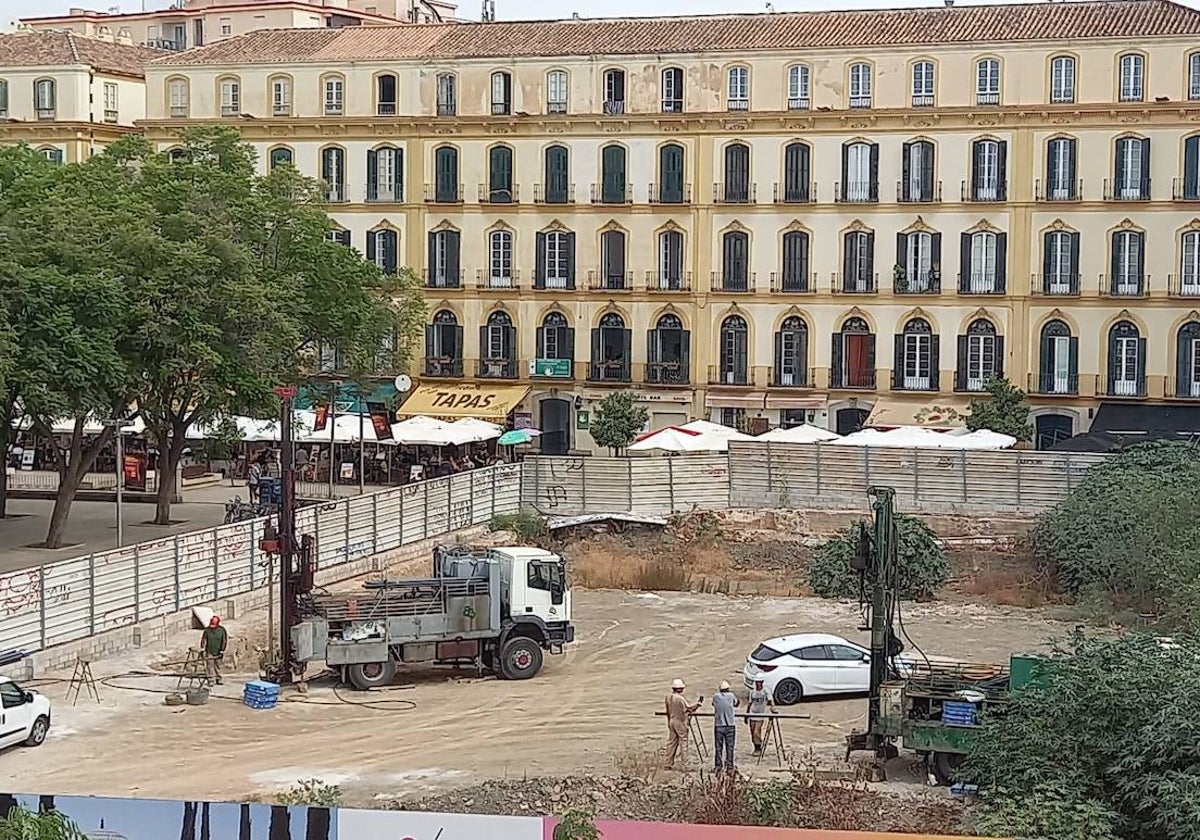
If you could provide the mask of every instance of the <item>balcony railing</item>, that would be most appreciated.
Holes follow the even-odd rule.
[[[1080,275],[1076,274],[1031,274],[1031,294],[1035,296],[1078,296],[1081,290]]]
[[[789,293],[816,293],[817,277],[815,272],[802,273],[792,272],[772,272],[770,276],[770,292]]]
[[[681,97],[674,99],[662,99],[662,113],[675,114],[684,113],[684,101]]]
[[[511,269],[505,272],[489,269],[476,269],[476,288],[481,290],[490,289],[517,289],[521,287],[519,269]]]
[[[830,387],[835,389],[852,390],[872,390],[876,389],[877,373],[874,369],[856,371],[843,368],[831,370],[831,380]]]
[[[615,273],[602,269],[588,272],[588,289],[595,291],[632,291],[634,272]]]
[[[490,111],[492,116],[506,116],[511,114],[511,102],[507,101],[501,101],[497,102],[492,102]]]
[[[847,275],[835,272],[831,274],[831,291],[836,294],[874,294],[878,292],[878,273],[869,274]]]
[[[957,392],[972,393],[980,393],[986,391],[988,378],[996,374],[993,370],[983,374],[978,371],[972,372],[960,367],[955,372],[953,390]]]
[[[575,203],[575,183],[570,183],[563,189],[553,189],[547,190],[543,184],[534,184],[534,202],[538,204],[571,204]]]
[[[1118,184],[1113,180],[1105,179],[1103,183],[1103,197],[1105,201],[1149,201],[1151,197],[1151,180],[1147,178],[1133,184]]]
[[[707,373],[707,384],[712,385],[717,385],[737,387],[748,387],[755,384],[748,367],[735,365],[709,365]]]
[[[924,188],[928,185],[916,184],[899,179],[896,183],[896,201],[900,203],[940,203],[942,199],[942,180],[937,180],[933,182],[929,189]]]
[[[664,189],[664,184],[651,182],[649,186],[649,204],[690,204],[692,200],[692,184],[682,184],[680,189],[675,189],[673,184],[670,188]]]
[[[403,203],[404,199],[403,185],[399,182],[391,184],[367,183],[366,188],[366,202],[371,203]]]
[[[603,114],[609,116],[623,115],[626,111],[626,102],[622,99],[614,99],[610,100],[605,100],[603,104]]]
[[[398,109],[396,101],[382,101],[382,100],[377,103],[377,115],[382,116],[396,116]]]
[[[779,204],[812,203],[816,201],[818,191],[816,182],[795,184],[775,182],[773,188],[773,202]]]
[[[575,289],[575,281],[573,277],[548,277],[540,272],[536,272],[533,281],[533,289],[536,291],[548,290],[549,291],[570,291]]]
[[[1035,183],[1035,200],[1043,202],[1070,202],[1083,200],[1083,179],[1078,179],[1065,185],[1058,183],[1049,183],[1039,179]]]
[[[979,272],[964,273],[958,274],[958,293],[965,295],[1004,295],[1006,291],[1006,278],[995,273]]]
[[[977,183],[965,180],[961,181],[960,198],[962,202],[987,203],[1003,202],[1007,201],[1007,182],[1002,180],[982,183]]]
[[[1200,274],[1192,274],[1180,275],[1170,274],[1168,278],[1168,296],[1191,298],[1200,297]]]
[[[326,203],[344,203],[348,201],[348,192],[345,184],[332,184],[326,183],[324,190],[324,196]]]
[[[906,375],[901,371],[894,370],[890,390],[899,391],[932,392],[940,390],[938,371],[931,371],[925,375]]]
[[[423,273],[426,288],[458,289],[463,287],[463,278],[462,271],[455,272],[437,271],[425,269]]]
[[[516,379],[518,375],[518,364],[516,359],[506,358],[491,358],[487,359],[478,359],[476,369],[477,378],[490,379]]]
[[[1138,298],[1146,296],[1150,285],[1151,275],[1146,274],[1140,275],[1108,275],[1100,274],[1099,279],[1099,287],[1101,295],[1107,297],[1129,297]]]
[[[425,183],[424,188],[424,198],[427,203],[448,204],[457,204],[463,202],[465,192],[463,183],[449,184]]]
[[[1147,396],[1147,381],[1144,375],[1136,376],[1132,378],[1110,378],[1108,376],[1096,374],[1096,393],[1114,397],[1122,397],[1137,398]]]
[[[447,378],[461,378],[464,374],[464,364],[462,358],[426,358],[424,365],[424,375],[428,377]]]
[[[744,274],[726,274],[720,271],[712,271],[710,277],[710,289],[714,292],[737,293],[745,293],[754,291],[756,286],[756,273],[752,272]]]
[[[692,288],[692,272],[670,273],[663,273],[647,271],[645,275],[647,290],[653,292],[690,292]]]
[[[603,183],[592,183],[591,188],[591,204],[632,204],[632,184],[627,183],[621,188],[606,187]]]
[[[547,103],[547,113],[553,115],[564,115],[568,113],[568,103],[564,101],[552,101]]]
[[[768,369],[768,376],[767,380],[769,387],[778,388],[813,388],[815,381],[815,369],[808,369],[801,367],[785,367],[772,367]]]
[[[713,186],[713,202],[717,204],[743,204],[756,203],[756,182],[715,182]]]
[[[748,111],[750,106],[749,99],[727,99],[727,111]]]
[[[871,182],[855,181],[851,182],[835,182],[835,203],[875,203],[879,202],[878,191],[878,182]]]
[[[911,98],[911,103],[912,107],[917,108],[933,107],[935,103],[935,98],[932,94],[920,95],[914,94]]]
[[[811,106],[810,97],[789,97],[788,102],[788,110],[794,111],[803,110],[809,110]]]
[[[443,102],[438,102],[436,108],[437,116],[442,117],[451,117],[456,116],[457,110],[455,102],[451,102],[441,101]]]
[[[627,361],[618,361],[596,362],[589,362],[587,380],[593,382],[618,383],[626,383],[631,382],[631,364]]]
[[[941,294],[941,274],[935,270],[917,272],[911,276],[905,271],[893,272],[893,293],[898,294]]]
[[[1074,396],[1079,394],[1079,375],[1074,373],[1058,373],[1045,371],[1036,374],[1030,373],[1027,378],[1027,392],[1045,396]]]
[[[520,203],[520,184],[510,184],[508,188],[492,188],[489,184],[479,183],[477,193],[479,203],[491,204],[509,204]]]
[[[690,384],[690,364],[688,359],[683,359],[679,361],[653,362],[648,363],[645,368],[645,380],[647,384],[668,385],[685,385]]]
[[[1193,400],[1200,399],[1200,379],[1189,379],[1179,380],[1172,376],[1164,383],[1164,396],[1168,398]]]
[[[872,96],[851,96],[849,99],[849,107],[852,109],[867,109],[872,107]]]
[[[186,44],[182,41],[177,41],[172,39],[160,38],[150,38],[143,42],[144,46],[156,49],[168,51],[182,51],[186,48]]]
[[[1189,183],[1184,178],[1174,178],[1172,184],[1172,199],[1178,201],[1200,201],[1200,179]]]
[[[1000,105],[1000,93],[998,92],[977,92],[975,96],[977,105],[985,106],[990,105]]]

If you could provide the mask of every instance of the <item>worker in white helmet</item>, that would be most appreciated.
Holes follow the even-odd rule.
[[[665,708],[669,734],[665,767],[673,770],[677,756],[685,767],[688,762],[688,718],[702,703],[703,697],[698,698],[696,703],[690,704],[684,696],[685,684],[682,679],[677,678],[672,682],[671,693],[665,697]]]

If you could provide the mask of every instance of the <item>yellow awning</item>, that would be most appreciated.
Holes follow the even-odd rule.
[[[418,415],[455,420],[470,417],[502,423],[507,416],[524,398],[530,390],[527,385],[485,385],[461,383],[460,384],[419,385],[397,411],[397,418],[402,419]]]

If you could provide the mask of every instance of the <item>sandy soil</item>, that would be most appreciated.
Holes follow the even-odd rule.
[[[860,639],[857,606],[810,599],[576,591],[577,642],[561,657],[548,657],[546,669],[534,680],[516,683],[439,673],[418,676],[383,697],[411,701],[416,707],[406,711],[383,711],[346,704],[328,686],[314,685],[305,699],[292,690],[276,711],[253,711],[235,702],[256,663],[242,655],[240,675],[227,680],[207,707],[166,708],[160,694],[102,686],[100,704],[85,697],[74,707],[64,701],[65,681],[38,686],[55,701],[55,722],[48,742],[37,750],[15,749],[0,754],[0,789],[22,792],[225,799],[267,795],[307,777],[341,785],[347,800],[358,803],[426,795],[488,779],[614,772],[614,758],[621,750],[654,748],[663,736],[664,723],[654,716],[672,677],[686,678],[690,694],[710,694],[723,677],[734,681],[747,653],[762,639],[790,632],[829,631]],[[1029,650],[1068,629],[1030,611],[956,603],[906,605],[905,626],[926,653],[986,662],[1004,661],[1012,651]],[[794,709],[811,715],[811,721],[788,721],[783,729],[790,748],[812,748],[835,764],[846,732],[865,720],[865,700],[810,702]],[[145,650],[94,666],[98,678],[148,668],[174,658],[198,638],[195,634],[174,638],[168,649]],[[251,628],[262,628],[265,616],[250,615],[228,625],[241,650],[252,648]],[[115,684],[153,689],[174,688],[173,678],[123,679]],[[341,697],[350,701],[383,699],[342,690]],[[740,738],[739,753],[748,754],[748,739]]]

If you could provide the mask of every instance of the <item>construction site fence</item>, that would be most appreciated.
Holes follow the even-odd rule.
[[[268,519],[260,518],[151,541],[60,562],[0,575],[0,652],[18,650],[32,652],[235,595],[266,585],[273,565],[259,547]],[[487,522],[495,515],[517,512],[520,500],[521,466],[502,465],[300,508],[297,517],[298,533],[313,536],[318,567],[323,570]]]
[[[1063,500],[1089,469],[1106,457],[1098,454],[1025,451],[978,451],[882,448],[731,441],[728,454],[601,458],[583,457],[527,457],[521,495],[523,504],[550,516],[621,512],[658,516],[697,509],[751,508],[790,508],[824,510],[865,510],[869,508],[868,487],[893,487],[900,509],[914,513],[1036,514]]]

